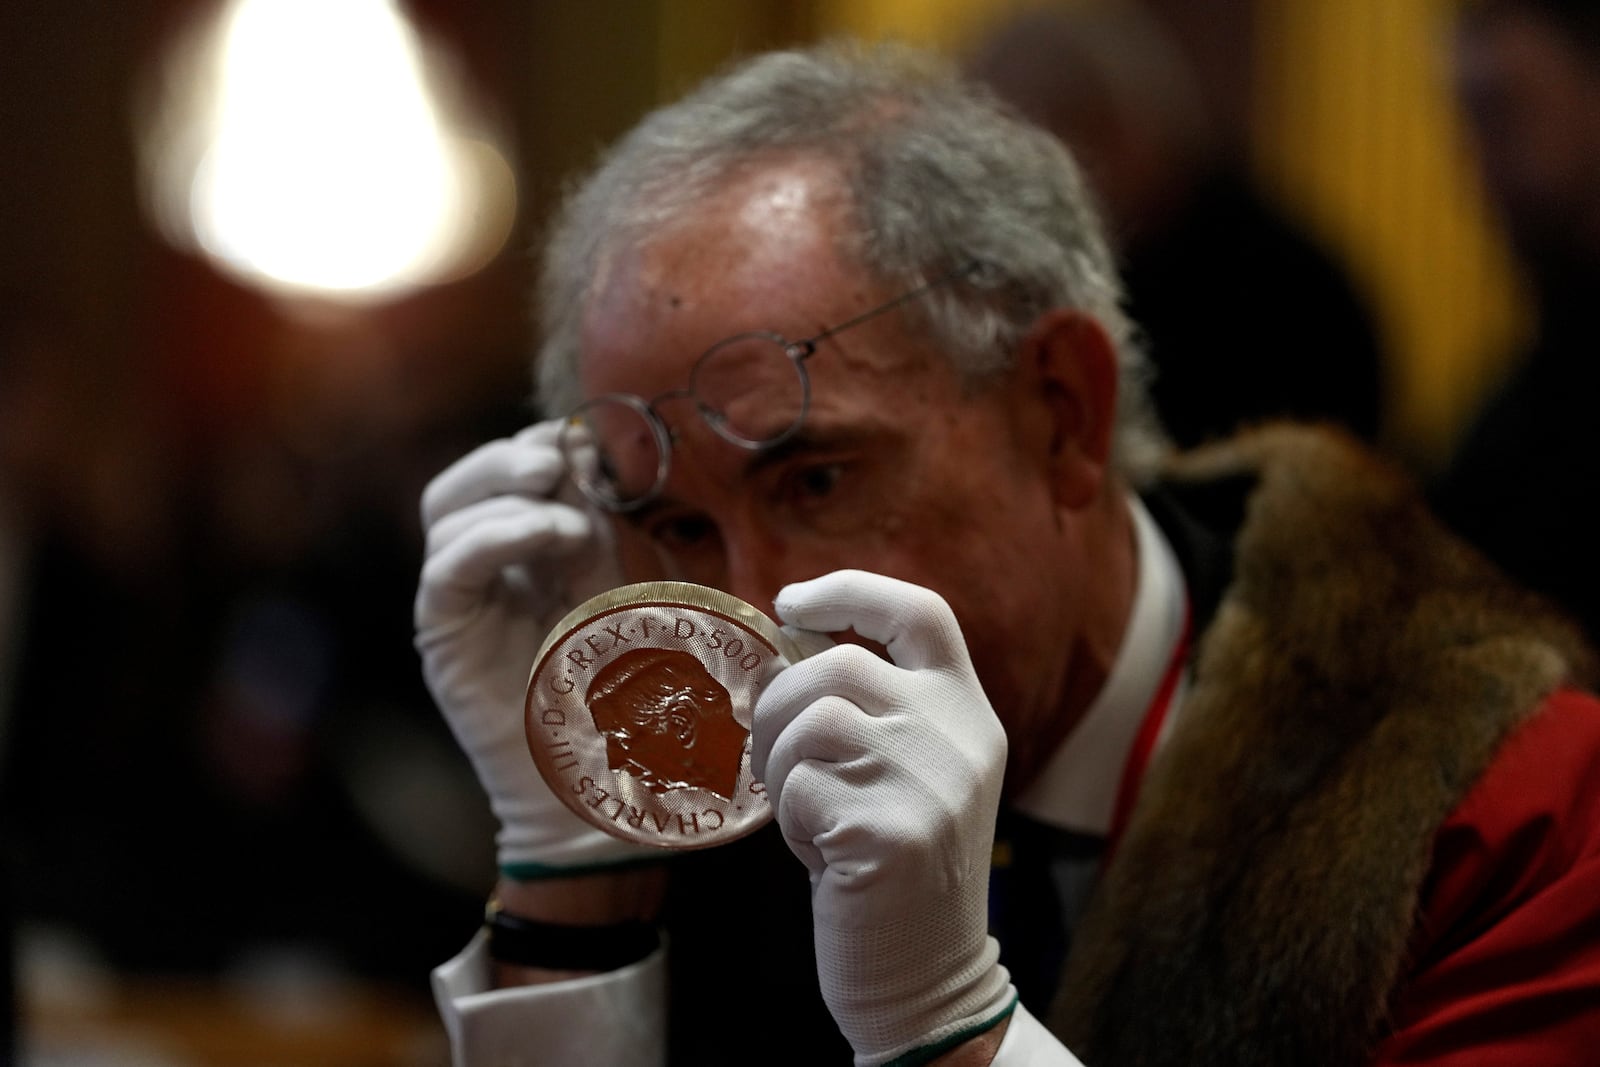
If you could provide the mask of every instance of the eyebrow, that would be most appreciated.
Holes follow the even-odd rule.
[[[822,451],[854,446],[875,436],[877,425],[831,428],[824,427],[820,433],[808,422],[793,436],[776,445],[753,454],[744,465],[743,476],[748,479],[791,460],[794,456],[810,451]]]
[[[742,470],[743,477],[749,480],[763,471],[782,464],[798,453],[824,446],[804,426],[800,431],[776,445],[754,452],[747,460]]]
[[[751,453],[740,471],[740,479],[748,481],[806,451],[831,449],[854,444],[873,436],[876,426],[818,432],[809,423],[793,436],[773,446]],[[651,499],[636,509],[619,514],[630,524],[640,528],[646,527],[653,516],[664,510],[685,505],[663,493]]]

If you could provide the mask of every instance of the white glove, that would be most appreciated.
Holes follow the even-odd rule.
[[[621,584],[607,520],[583,506],[555,444],[558,424],[549,420],[476,449],[435,477],[423,492],[421,510],[427,534],[426,553],[414,607],[415,639],[428,687],[472,763],[501,826],[496,838],[502,873],[519,880],[583,871],[650,855],[591,826],[567,809],[543,782],[528,751],[524,730],[524,694],[536,653],[550,628],[569,610],[587,598]]]
[[[765,785],[789,847],[810,870],[815,943],[823,998],[861,1064],[881,1064],[908,1053],[952,1046],[992,1026],[1010,1010],[1016,996],[987,929],[987,891],[994,828],[1007,747],[1004,733],[980,686],[954,615],[939,595],[909,583],[858,571],[840,571],[781,590],[775,608],[786,625],[830,633],[848,629],[886,646],[891,663],[856,645],[839,645],[784,669],[761,695],[754,716],[754,771]]]

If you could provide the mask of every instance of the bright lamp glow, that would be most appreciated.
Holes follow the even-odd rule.
[[[160,150],[184,155],[153,168],[168,185],[155,199],[187,217],[166,220],[169,233],[181,222],[199,247],[229,270],[270,287],[342,297],[376,297],[474,269],[500,249],[510,230],[514,196],[509,166],[494,146],[456,133],[436,102],[420,43],[392,0],[233,0],[196,68],[211,78],[184,109],[190,129],[176,129],[169,116]]]

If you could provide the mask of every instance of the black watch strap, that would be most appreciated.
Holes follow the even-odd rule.
[[[644,959],[660,945],[660,937],[654,924],[639,920],[603,925],[578,925],[544,922],[510,914],[492,899],[485,910],[485,924],[489,931],[489,955],[497,962],[552,970],[601,971],[613,970]]]

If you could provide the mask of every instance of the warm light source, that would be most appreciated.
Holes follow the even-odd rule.
[[[167,235],[196,245],[228,270],[271,288],[343,298],[374,298],[475,270],[495,254],[509,235],[516,200],[510,169],[498,148],[480,134],[466,133],[457,90],[448,100],[438,92],[444,69],[429,62],[414,30],[392,0],[232,0],[213,31],[173,67],[145,144],[152,197]]]

